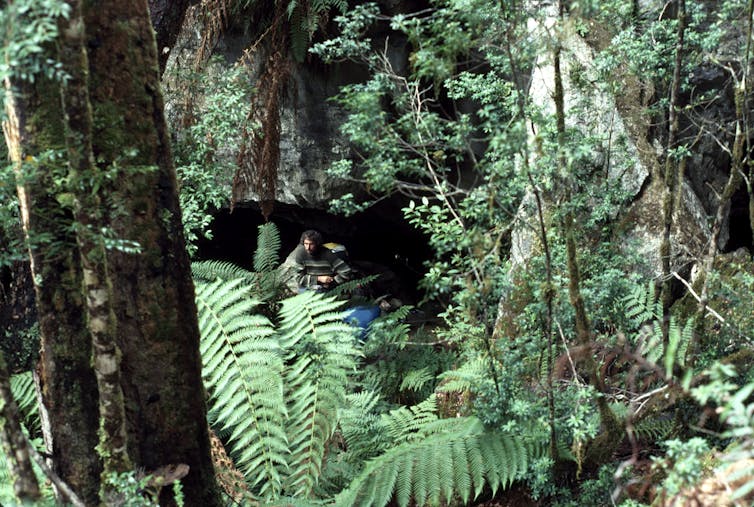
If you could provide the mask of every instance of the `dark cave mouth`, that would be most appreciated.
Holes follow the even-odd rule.
[[[749,213],[750,199],[748,192],[745,188],[739,188],[731,198],[729,215],[728,216],[728,237],[724,245],[721,245],[721,250],[725,253],[733,252],[741,248],[747,248],[749,252],[754,254],[754,238],[752,232],[753,224],[751,224]]]
[[[423,275],[425,262],[431,258],[432,253],[425,237],[404,220],[399,206],[394,204],[377,205],[351,217],[335,215],[322,210],[304,208],[290,204],[276,203],[269,220],[276,225],[280,234],[281,244],[279,255],[281,264],[298,243],[301,233],[308,229],[317,229],[323,234],[325,241],[343,244],[347,248],[350,264],[368,275],[372,272],[381,273],[380,278],[374,282],[376,295],[390,295],[410,304],[414,304],[422,298],[418,285]],[[246,269],[252,269],[253,257],[257,244],[257,228],[266,222],[258,207],[251,203],[236,207],[232,212],[226,208],[216,214],[211,225],[212,239],[201,240],[198,244],[197,258],[201,260],[225,260]]]

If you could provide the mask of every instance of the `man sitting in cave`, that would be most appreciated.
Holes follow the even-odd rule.
[[[346,261],[331,250],[323,245],[323,238],[320,232],[313,230],[307,230],[302,233],[299,244],[288,257],[285,263],[291,267],[292,280],[296,285],[298,292],[302,292],[306,290],[314,290],[320,292],[328,291],[335,286],[351,279],[352,271]]]

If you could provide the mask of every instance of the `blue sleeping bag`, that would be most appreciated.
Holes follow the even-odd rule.
[[[353,307],[347,310],[344,319],[348,323],[356,327],[360,328],[359,337],[360,340],[364,340],[368,327],[373,320],[380,316],[380,308],[376,305],[371,305],[367,306],[359,306]]]

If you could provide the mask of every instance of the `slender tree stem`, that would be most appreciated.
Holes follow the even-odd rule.
[[[682,183],[679,178],[681,155],[677,151],[679,123],[679,101],[682,65],[683,65],[684,43],[686,23],[685,0],[677,0],[677,19],[678,23],[673,74],[671,85],[668,118],[669,127],[664,172],[665,192],[663,206],[663,234],[660,249],[660,253],[662,268],[662,285],[661,296],[663,316],[662,327],[663,341],[667,344],[668,340],[670,309],[673,301],[672,294],[671,257],[671,233],[673,225],[673,216],[675,209],[676,194]]]
[[[92,118],[88,90],[88,61],[84,47],[85,33],[80,0],[69,0],[71,14],[69,24],[63,27],[60,43],[60,58],[69,75],[62,89],[62,102],[66,118],[66,139],[70,180],[74,195],[74,215],[77,222],[77,240],[82,268],[87,312],[87,324],[92,340],[93,363],[98,385],[100,420],[100,441],[98,450],[103,460],[102,500],[108,497],[108,482],[103,478],[112,473],[122,473],[134,468],[127,453],[126,422],[123,394],[120,383],[120,351],[116,343],[116,323],[111,306],[112,292],[107,262],[107,253],[99,232],[106,227],[106,214],[99,193],[108,191],[103,178],[94,162],[92,147]]]

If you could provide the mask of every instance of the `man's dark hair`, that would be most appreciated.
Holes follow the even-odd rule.
[[[319,231],[313,230],[307,230],[302,233],[300,240],[300,244],[304,244],[304,240],[308,240],[314,243],[318,247],[323,244],[323,237]]]

